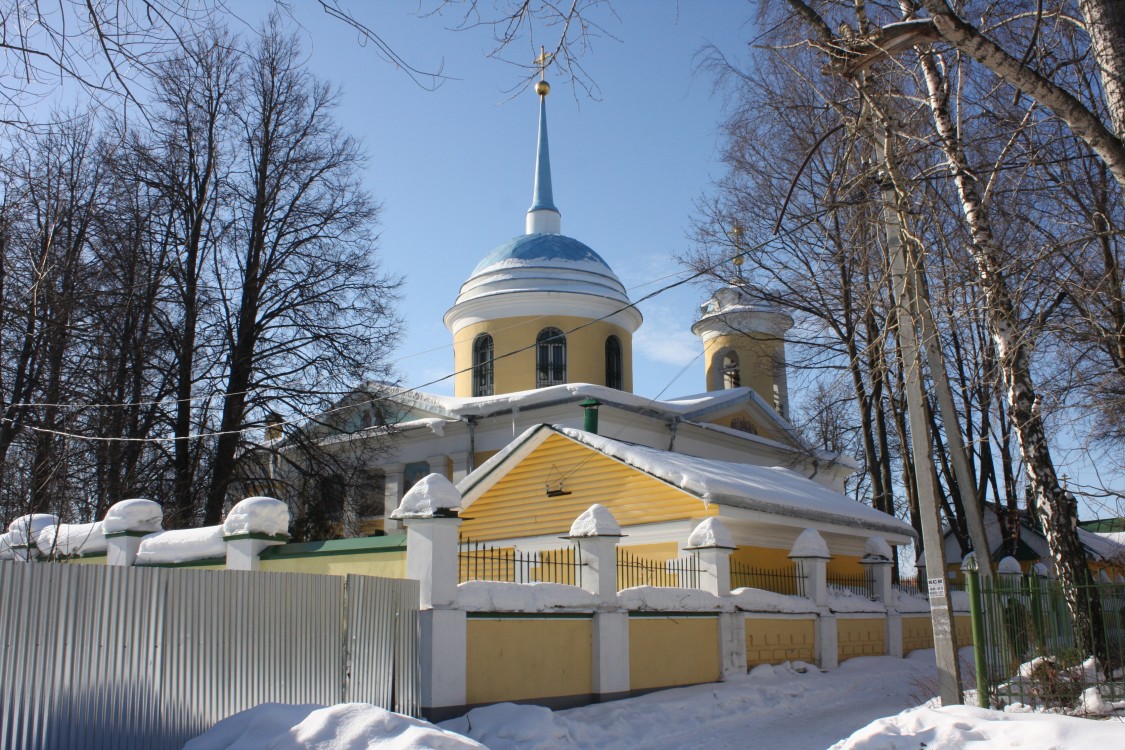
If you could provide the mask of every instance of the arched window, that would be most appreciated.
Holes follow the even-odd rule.
[[[728,351],[723,355],[722,368],[724,389],[739,388],[741,384],[738,355],[732,351]]]
[[[473,345],[473,396],[488,396],[493,395],[494,383],[494,346],[492,337],[487,334],[481,334],[475,338]]]
[[[536,387],[541,388],[566,383],[566,340],[564,334],[556,328],[544,328],[537,336],[537,354]]]
[[[618,389],[623,389],[623,372],[621,343],[617,336],[611,335],[605,341],[605,382],[607,387]]]

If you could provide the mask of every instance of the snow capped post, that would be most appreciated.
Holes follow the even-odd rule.
[[[736,549],[729,531],[719,518],[713,517],[704,520],[697,525],[690,535],[685,550],[695,553],[700,564],[701,572],[700,589],[718,596],[727,596],[730,592],[730,555]]]
[[[610,511],[600,504],[594,504],[575,519],[567,537],[577,543],[582,565],[579,571],[582,588],[605,602],[615,602],[617,598],[617,567],[616,550],[618,542],[622,535],[620,526]]]
[[[162,530],[162,508],[158,503],[145,499],[128,499],[117,503],[107,510],[104,520],[103,527],[107,544],[107,565],[116,566],[134,566],[142,538],[148,534]]]
[[[9,524],[6,543],[11,551],[13,559],[25,562],[40,557],[40,552],[37,542],[38,537],[46,530],[57,525],[59,517],[49,514],[28,514],[17,518]]]
[[[627,696],[630,688],[629,614],[617,607],[617,545],[622,535],[620,526],[610,511],[600,504],[594,504],[575,519],[567,536],[577,545],[582,564],[579,570],[582,588],[613,608],[595,612],[592,626],[592,673],[593,691],[603,701]]]
[[[462,503],[461,492],[441,474],[431,473],[413,486],[390,516],[405,523],[407,535],[407,577],[419,581],[420,623],[419,657],[421,678],[420,701],[423,714],[429,716],[465,706],[467,693],[467,641],[466,612],[456,609],[458,578],[458,539],[461,520],[456,514]]]
[[[859,562],[865,568],[867,577],[872,581],[873,594],[876,600],[888,605],[893,604],[891,594],[891,567],[893,560],[893,551],[882,536],[872,536],[865,543],[864,555]]]
[[[289,511],[287,504],[274,498],[256,496],[246,498],[235,505],[228,514],[222,525],[223,540],[226,544],[226,566],[228,570],[258,570],[260,566],[259,556],[267,547],[285,543],[288,539]]]
[[[461,521],[456,511],[461,505],[461,494],[451,482],[440,474],[431,473],[418,482],[407,492],[398,508],[392,514],[392,518],[403,521],[407,531],[407,577],[420,581],[420,607],[425,608],[452,606],[456,599],[458,579],[458,538]]]
[[[827,606],[826,566],[829,559],[831,559],[826,542],[816,530],[810,528],[801,532],[795,541],[788,556],[796,562],[804,579],[804,596],[820,607]]]
[[[1002,586],[1011,589],[1019,589],[1023,573],[1020,564],[1014,557],[1006,556],[999,561],[997,570]]]
[[[696,554],[701,569],[700,584],[701,589],[717,596],[728,596],[730,592],[730,556],[736,548],[730,533],[724,523],[718,517],[710,517],[699,523],[690,534],[685,550]],[[723,678],[727,679],[739,674],[744,674],[746,669],[746,634],[744,613],[737,611],[724,611],[719,614],[720,638],[720,662]]]
[[[788,556],[796,562],[804,582],[804,596],[812,601],[818,608],[815,637],[816,642],[815,649],[817,664],[824,670],[838,667],[838,635],[835,616],[827,605],[827,561],[831,559],[826,542],[816,530],[809,528],[801,532],[795,541]]]
[[[903,654],[903,642],[901,616],[897,609],[895,600],[892,594],[891,569],[893,562],[893,551],[882,536],[873,536],[866,540],[863,558],[859,561],[872,585],[872,593],[875,599],[886,606],[885,627],[884,637],[887,655],[901,658]]]

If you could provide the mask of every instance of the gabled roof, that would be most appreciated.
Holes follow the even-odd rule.
[[[532,427],[458,483],[466,508],[551,435],[560,435],[638,471],[674,486],[706,503],[786,517],[913,537],[915,533],[909,524],[878,511],[782,467],[769,467],[700,458],[623,442],[578,430],[545,424]]]

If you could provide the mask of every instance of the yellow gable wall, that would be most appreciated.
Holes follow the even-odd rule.
[[[702,501],[681,490],[616,461],[560,435],[552,434],[463,512],[466,519],[461,528],[463,537],[481,541],[567,533],[576,517],[596,503],[606,506],[622,526],[683,520],[718,515],[717,506],[706,507]],[[557,488],[560,478],[568,495],[546,498],[546,486]]]
[[[568,383],[587,383],[605,385],[605,342],[609,335],[616,335],[620,340],[622,349],[623,391],[632,392],[631,334],[624,328],[605,322],[570,316],[521,316],[481,322],[464,327],[454,337],[455,378],[454,389],[456,397],[472,396],[472,343],[479,334],[487,333],[492,336],[494,348],[494,394],[501,394],[534,389],[536,385],[536,342],[539,332],[552,326],[566,333],[566,378]]]

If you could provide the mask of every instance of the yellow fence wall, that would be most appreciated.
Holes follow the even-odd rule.
[[[590,618],[571,618],[559,619],[507,617],[502,618],[470,617],[467,621],[467,674],[466,695],[468,704],[473,705],[513,700],[562,698],[591,695],[592,691],[592,632]]]
[[[745,620],[746,636],[746,663],[748,669],[759,664],[778,664],[785,661],[797,660],[811,662],[815,661],[815,621],[813,617],[799,618],[766,618],[747,616]]]
[[[885,643],[884,618],[851,618],[837,617],[836,623],[837,627],[838,658],[840,662],[852,657],[882,655],[886,654]]]
[[[657,616],[631,615],[629,622],[630,677],[632,691],[646,690],[719,681],[721,674],[718,617],[691,617],[676,613],[662,613]]]

